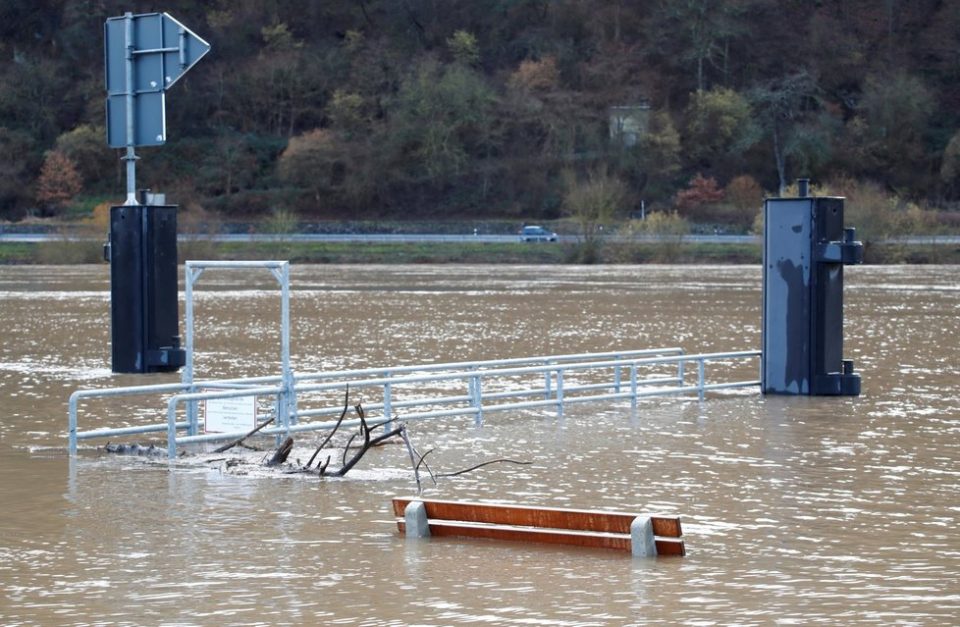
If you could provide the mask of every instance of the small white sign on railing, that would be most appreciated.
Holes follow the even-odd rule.
[[[226,433],[248,431],[256,427],[256,415],[257,399],[253,395],[229,398],[207,399],[204,402],[204,432],[209,433]]]

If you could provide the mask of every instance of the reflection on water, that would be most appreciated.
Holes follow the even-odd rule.
[[[263,478],[134,459],[100,457],[88,449],[72,464],[65,455],[66,398],[77,388],[171,380],[176,375],[116,376],[109,373],[108,276],[105,268],[6,268],[0,268],[0,310],[9,340],[0,345],[0,624],[456,624],[553,625],[814,623],[955,624],[960,613],[960,469],[958,309],[960,284],[953,268],[859,267],[847,271],[846,349],[864,378],[861,398],[785,398],[743,394],[642,402],[634,415],[627,405],[571,406],[560,421],[551,413],[489,414],[481,430],[469,418],[411,425],[413,439],[440,473],[498,456],[530,460],[531,466],[497,465],[428,486],[427,494],[441,498],[514,500],[546,505],[674,512],[683,516],[689,554],[686,559],[634,560],[604,551],[445,539],[409,543],[395,533],[387,502],[415,490],[402,446],[371,450],[352,479]],[[298,267],[293,269],[293,356],[298,371],[680,345],[691,353],[759,347],[759,267],[568,267]],[[279,363],[279,299],[268,276],[249,281],[234,273],[208,274],[197,288],[197,370],[201,376],[267,374]],[[132,399],[106,415],[84,414],[82,428],[155,421],[162,410]]]

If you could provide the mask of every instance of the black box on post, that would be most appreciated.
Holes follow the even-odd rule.
[[[177,273],[177,233],[176,206],[125,205],[111,208],[110,238],[112,370],[119,373],[142,373],[175,371],[185,364],[185,352],[180,348]]]
[[[767,393],[806,395],[860,395],[860,376],[853,373],[853,361],[843,359],[843,265],[862,262],[862,243],[854,241],[854,228],[844,228],[844,199],[835,197],[768,198],[764,208],[762,362],[762,392]]]

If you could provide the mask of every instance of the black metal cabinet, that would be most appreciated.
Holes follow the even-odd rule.
[[[180,348],[177,273],[177,206],[128,205],[112,207],[110,237],[112,368],[117,373],[140,373],[174,371],[185,363],[185,352]]]
[[[854,229],[845,229],[843,225],[844,198],[835,197],[769,198],[764,204],[762,387],[764,393],[808,395],[858,395],[860,391],[860,376],[853,373],[853,362],[843,358],[843,265],[862,262],[862,243],[854,241]]]

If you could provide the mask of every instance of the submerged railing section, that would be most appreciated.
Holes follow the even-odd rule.
[[[290,409],[287,420],[261,430],[260,434],[282,436],[298,432],[332,429],[344,405],[344,390],[349,389],[351,404],[362,401],[370,426],[393,420],[409,421],[470,416],[474,425],[481,426],[489,412],[550,410],[562,417],[566,405],[575,403],[629,401],[635,407],[640,398],[669,395],[694,395],[701,400],[711,391],[760,386],[759,378],[708,379],[708,371],[721,370],[728,375],[759,374],[760,350],[685,355],[680,348],[671,348],[422,365],[292,375],[292,386],[284,376],[198,381],[187,383],[76,391],[69,399],[69,452],[76,454],[78,440],[166,432],[168,457],[176,457],[177,446],[239,438],[247,432],[201,433],[198,412],[187,410],[200,401],[253,396],[277,401],[284,395],[293,395],[285,402],[273,402],[270,410],[257,416],[258,425]],[[166,396],[166,423],[82,431],[78,427],[79,404],[82,400],[146,394]],[[342,426],[355,426],[359,421],[343,421]]]
[[[73,456],[81,440],[166,432],[168,457],[173,458],[179,445],[240,438],[249,431],[201,433],[200,406],[208,403],[203,428],[207,432],[210,401],[253,397],[248,424],[262,427],[258,433],[283,437],[296,432],[333,429],[337,421],[323,419],[343,412],[345,391],[349,390],[349,404],[362,403],[371,426],[394,420],[408,421],[469,416],[477,426],[483,424],[485,413],[552,409],[561,417],[565,406],[572,403],[628,401],[635,407],[639,398],[694,393],[702,401],[707,391],[759,386],[760,363],[744,368],[744,364],[760,358],[760,350],[688,355],[679,347],[465,362],[459,362],[297,374],[290,366],[289,264],[285,261],[186,261],[185,268],[186,324],[186,363],[179,383],[75,391],[70,397],[68,412],[68,449]],[[206,270],[268,270],[279,283],[281,300],[281,374],[273,376],[196,381],[194,374],[194,325],[193,288]],[[81,401],[157,394],[166,399],[166,422],[81,431],[77,423]],[[707,367],[725,367],[726,380],[707,381]],[[355,426],[359,421],[343,421],[343,426]]]

